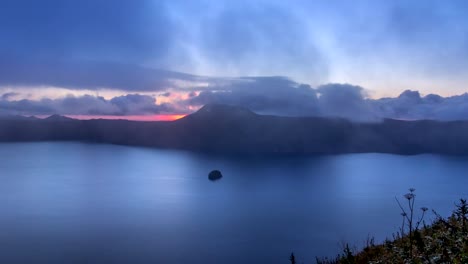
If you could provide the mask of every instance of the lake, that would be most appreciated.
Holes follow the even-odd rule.
[[[443,216],[448,216],[459,198],[468,197],[468,158],[431,155],[404,156],[381,154],[355,154],[313,157],[268,157],[263,158],[221,157],[178,151],[107,145],[76,143],[0,143],[0,263],[236,263],[289,263],[288,258],[293,250],[300,263],[315,263],[315,256],[333,256],[341,252],[344,242],[361,248],[369,235],[380,241],[398,231],[402,220],[394,196],[401,197],[411,187],[416,188],[416,203],[418,208],[424,206],[434,209]],[[218,168],[225,176],[217,182],[208,181],[208,172]],[[434,219],[433,214],[429,212],[427,220]]]

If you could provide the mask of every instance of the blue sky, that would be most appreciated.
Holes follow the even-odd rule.
[[[468,88],[468,21],[465,17],[468,12],[468,2],[456,0],[439,1],[433,0],[358,1],[332,0],[325,1],[229,0],[197,0],[187,1],[143,0],[139,1],[125,0],[2,0],[0,6],[0,91],[6,101],[57,99],[72,95],[78,97],[86,94],[110,100],[115,97],[136,94],[153,97],[157,104],[185,100],[207,90],[219,90],[220,86],[239,83],[239,77],[284,76],[295,82],[295,88],[303,84],[315,88],[328,83],[339,83],[362,87],[366,98],[396,97],[406,89],[417,90],[423,95],[435,93],[446,97],[465,93]],[[270,93],[260,85],[249,88]]]

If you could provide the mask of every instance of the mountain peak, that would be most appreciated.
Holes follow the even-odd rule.
[[[60,115],[56,114],[53,114],[43,120],[54,121],[70,121],[75,120],[75,119]]]
[[[223,119],[233,119],[246,118],[256,116],[256,114],[248,109],[243,107],[233,105],[221,104],[206,104],[197,111],[179,120],[185,120],[206,119],[210,120]]]
[[[229,115],[234,115],[232,114],[238,115],[242,114],[243,115],[253,115],[254,113],[248,109],[240,106],[231,105],[223,104],[206,104],[195,113],[196,114],[224,115],[228,114]]]

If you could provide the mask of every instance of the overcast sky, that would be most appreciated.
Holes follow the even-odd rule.
[[[204,103],[221,102],[242,105],[261,112],[289,115],[304,115],[317,114],[342,116],[357,107],[356,116],[390,116],[401,115],[400,118],[441,118],[436,106],[425,103],[424,110],[404,114],[387,100],[376,100],[383,97],[397,97],[406,90],[419,91],[420,98],[430,94],[442,95],[437,103],[455,98],[464,106],[457,105],[457,118],[465,114],[463,95],[468,89],[468,2],[463,0],[339,1],[220,0],[216,1],[202,0],[138,0],[1,0],[0,8],[0,113],[41,114],[57,113],[83,115],[128,115],[172,113],[189,113]],[[346,110],[339,110],[334,100],[340,96]],[[377,107],[375,102],[387,105]]]

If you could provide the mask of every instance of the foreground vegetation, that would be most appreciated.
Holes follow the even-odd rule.
[[[357,252],[353,252],[347,244],[344,248],[343,253],[334,259],[317,259],[317,264],[328,264],[343,263],[347,264],[358,263],[438,263],[446,263],[463,264],[468,263],[468,205],[466,200],[462,199],[455,204],[455,208],[451,216],[447,218],[442,217],[434,211],[436,218],[432,223],[428,225],[424,222],[424,218],[428,209],[423,207],[418,210],[415,209],[415,202],[416,196],[412,188],[410,192],[404,196],[404,202],[402,203],[397,199],[397,203],[401,210],[402,221],[402,225],[398,233],[394,235],[393,240],[386,240],[384,243],[376,245],[372,239],[368,239],[366,247],[361,251]],[[290,260],[292,264],[298,263],[295,256],[292,253]]]

